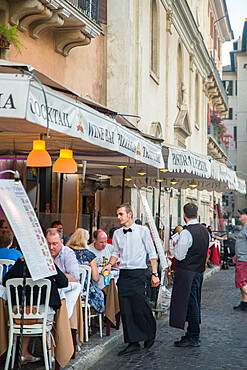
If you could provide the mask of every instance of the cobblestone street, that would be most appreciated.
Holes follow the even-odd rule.
[[[173,341],[180,338],[182,331],[170,328],[164,320],[158,321],[158,330],[155,344],[150,350],[142,349],[140,353],[131,356],[118,357],[117,352],[122,349],[124,345],[116,348],[91,368],[101,370],[110,369],[178,369],[247,369],[246,347],[247,319],[247,312],[237,312],[233,310],[233,306],[238,304],[241,300],[239,290],[235,289],[234,280],[234,274],[235,270],[232,266],[229,270],[222,270],[206,281],[203,286],[202,303],[201,348],[177,348],[173,346]]]

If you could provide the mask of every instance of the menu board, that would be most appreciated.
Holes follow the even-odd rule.
[[[16,238],[17,239],[24,257],[32,278],[34,280],[45,278],[57,274],[56,269],[45,238],[34,210],[25,190],[21,182],[16,183],[12,180],[0,179],[0,203]]]
[[[159,255],[160,260],[160,264],[162,268],[162,270],[163,274],[165,270],[168,266],[163,247],[162,242],[161,240],[150,209],[149,205],[145,196],[144,196],[140,193],[141,200],[146,214],[150,229],[150,231],[153,237],[154,242],[156,246],[157,251]]]

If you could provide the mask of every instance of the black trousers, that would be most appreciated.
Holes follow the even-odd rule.
[[[124,342],[129,343],[141,341],[146,341],[155,338],[156,330],[156,323],[150,306],[145,296],[145,269],[134,269],[136,270],[121,269],[119,278],[117,283],[121,318],[122,318],[124,337]]]

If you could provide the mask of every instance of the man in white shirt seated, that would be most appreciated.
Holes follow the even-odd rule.
[[[99,229],[95,231],[94,230],[93,237],[94,242],[88,246],[88,249],[96,255],[96,261],[97,267],[102,267],[108,264],[109,261],[113,250],[113,246],[112,245],[107,243],[107,234],[101,229]]]

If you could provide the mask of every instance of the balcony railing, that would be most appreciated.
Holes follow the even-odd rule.
[[[73,4],[74,8],[75,7],[83,13],[91,20],[98,24],[98,0],[67,0],[67,2]]]

